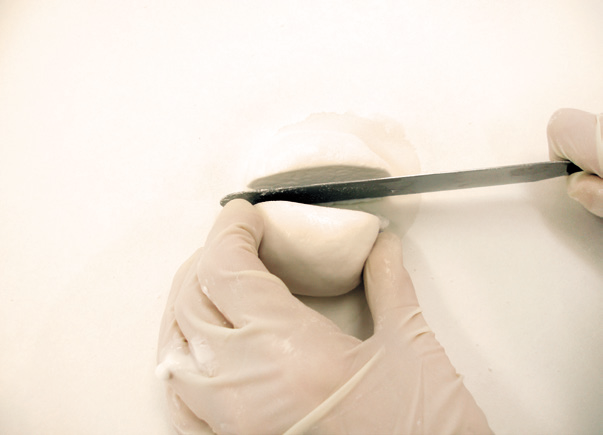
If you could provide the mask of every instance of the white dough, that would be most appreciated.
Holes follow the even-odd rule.
[[[251,189],[317,183],[415,174],[419,172],[419,162],[414,148],[407,140],[399,123],[384,117],[364,118],[351,114],[319,113],[311,115],[303,121],[281,128],[275,133],[262,134],[250,140],[249,154],[246,159],[245,178],[247,186]],[[374,200],[332,204],[333,207],[361,210],[380,216],[384,222],[390,222],[388,229],[402,236],[414,221],[420,201],[419,195],[382,198]]]
[[[364,340],[372,334],[372,321],[362,288],[349,291],[360,279],[362,266],[373,242],[363,228],[371,219],[366,220],[366,214],[359,214],[358,222],[343,220],[333,212],[351,209],[351,213],[367,212],[380,218],[382,228],[389,224],[387,229],[402,237],[414,220],[420,203],[419,195],[389,197],[375,200],[331,204],[335,209],[297,205],[281,206],[265,204],[256,206],[261,209],[267,222],[267,233],[259,254],[272,272],[281,277],[302,302],[334,321],[343,331]],[[402,127],[395,121],[382,117],[368,119],[349,114],[319,113],[311,115],[303,121],[281,128],[278,133],[253,139],[247,162],[247,185],[251,188],[301,184],[414,174],[419,172],[419,162],[414,148],[406,139]],[[304,217],[307,209],[313,211]]]
[[[365,212],[278,201],[261,203],[254,206],[263,214],[265,226],[264,234],[259,250],[259,256],[270,272],[282,279],[292,293],[299,295],[316,296],[335,296],[345,294],[360,285],[364,264],[373,246],[379,231],[380,220],[375,216]]]

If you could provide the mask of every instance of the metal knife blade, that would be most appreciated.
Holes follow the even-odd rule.
[[[230,194],[224,197],[220,202],[222,206],[234,199],[240,198],[248,201],[253,204],[268,201],[288,201],[309,204],[317,204],[411,194],[509,184],[531,182],[567,175],[582,170],[572,163],[564,161],[521,164],[483,169],[414,175],[395,177],[315,184],[303,186],[286,187],[245,191]]]

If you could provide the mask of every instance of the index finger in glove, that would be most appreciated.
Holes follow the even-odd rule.
[[[196,270],[200,291],[209,298],[221,313],[232,323],[235,328],[243,326],[252,318],[280,315],[286,315],[301,304],[289,291],[283,282],[268,271],[258,256],[258,250],[263,234],[263,217],[248,201],[236,200],[228,203],[223,209],[209,234],[203,255],[197,265]],[[179,297],[195,297],[195,295],[184,293]]]
[[[585,171],[603,176],[603,115],[596,115],[576,109],[559,109],[550,119],[547,130],[550,157],[554,160],[570,160],[576,164]]]

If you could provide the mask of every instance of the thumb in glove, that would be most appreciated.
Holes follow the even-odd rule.
[[[576,109],[559,109],[550,119],[547,130],[550,159],[555,160],[570,160],[584,170],[571,175],[568,179],[568,194],[583,205],[586,209],[599,217],[603,217],[603,155],[603,114],[596,115]]]

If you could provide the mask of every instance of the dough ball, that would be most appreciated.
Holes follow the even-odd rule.
[[[354,289],[360,284],[364,264],[376,240],[380,226],[379,218],[366,212],[279,201],[259,203],[255,207],[262,213],[265,223],[264,236],[259,248],[259,256],[270,272],[281,278],[293,294],[313,296],[336,296],[344,294]]]
[[[420,195],[409,195],[354,202],[340,202],[332,204],[332,208],[295,205],[291,225],[287,224],[288,220],[275,217],[276,223],[268,215],[279,216],[266,209],[268,240],[261,249],[260,255],[272,271],[283,279],[302,302],[334,321],[346,333],[365,339],[372,335],[372,318],[362,288],[347,291],[360,281],[362,267],[374,241],[367,242],[365,237],[354,236],[350,230],[319,232],[314,239],[306,240],[291,232],[295,228],[307,236],[310,232],[301,231],[301,221],[311,216],[304,216],[306,210],[316,211],[314,218],[321,228],[335,227],[340,215],[330,213],[339,211],[364,212],[381,218],[381,229],[389,223],[387,229],[402,237],[414,221],[420,202]],[[244,169],[245,183],[251,188],[312,183],[416,174],[421,170],[416,151],[405,135],[403,127],[395,120],[379,116],[368,118],[352,114],[316,113],[299,122],[283,127],[275,134],[275,130],[268,129],[251,138]],[[347,287],[342,285],[344,275],[355,277]],[[351,267],[347,256],[356,256],[357,267]],[[338,217],[329,225],[319,218],[323,212],[323,219]],[[337,285],[326,284],[323,280],[336,277]],[[333,262],[333,248],[326,249],[326,245],[339,246]],[[278,206],[265,204],[255,206],[267,208]],[[362,223],[355,229],[366,236],[362,229]]]
[[[316,113],[299,122],[280,128],[276,133],[268,131],[250,140],[249,154],[246,159],[245,180],[248,187],[254,189],[362,179],[414,174],[419,173],[419,162],[415,149],[406,138],[402,126],[394,120],[383,117],[364,118],[351,114]],[[420,203],[420,195],[410,195],[329,204],[334,207],[360,210],[379,216],[383,222],[389,222],[388,230],[403,236],[414,220]]]

